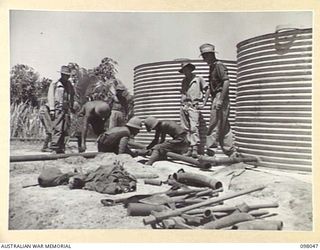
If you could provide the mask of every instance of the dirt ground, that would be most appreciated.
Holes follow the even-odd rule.
[[[138,179],[137,191],[113,196],[85,190],[71,190],[66,186],[43,188],[37,186],[22,188],[23,185],[33,184],[37,183],[37,178],[42,169],[51,166],[57,166],[64,172],[72,171],[75,167],[81,168],[84,172],[95,169],[101,165],[112,162],[117,159],[124,163],[125,169],[132,174],[139,174],[150,173],[157,174],[161,180],[165,180],[169,174],[172,174],[182,168],[186,171],[199,173],[214,177],[223,182],[225,192],[233,192],[257,186],[263,184],[267,187],[263,190],[226,201],[224,205],[237,205],[245,202],[249,205],[278,202],[280,207],[267,209],[271,215],[270,220],[281,220],[284,224],[283,230],[290,231],[308,231],[313,229],[312,199],[312,175],[308,173],[301,173],[253,168],[249,165],[237,164],[226,167],[213,167],[208,171],[202,171],[197,168],[180,163],[168,161],[157,162],[151,167],[139,163],[128,155],[119,156],[107,153],[100,155],[93,159],[86,159],[82,157],[74,157],[52,161],[42,161],[14,163],[10,163],[9,225],[9,229],[14,230],[39,229],[109,229],[113,228],[122,229],[140,229],[152,228],[149,226],[145,226],[142,221],[143,217],[131,217],[127,216],[126,208],[121,205],[106,207],[100,203],[100,199],[109,197],[114,198],[130,196],[136,194],[154,193],[168,190],[170,186],[166,185],[158,186],[145,185],[143,179]],[[11,142],[10,155],[44,154],[40,152],[41,144],[26,142]],[[75,145],[71,145],[66,153],[76,152]],[[89,143],[89,151],[95,151],[95,143]]]

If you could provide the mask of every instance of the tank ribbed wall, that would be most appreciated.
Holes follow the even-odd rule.
[[[293,168],[307,170],[311,170],[312,162],[312,45],[312,29],[300,29],[269,34],[242,41],[237,46],[237,65],[238,69],[237,82],[235,135],[236,139],[236,144],[239,148],[240,152],[261,157],[261,166],[277,168]]]
[[[134,92],[135,100],[134,111],[135,115],[143,119],[148,116],[151,115],[160,119],[167,119],[180,122],[180,116],[181,84],[184,75],[178,72],[181,66],[181,61],[165,61],[161,62],[150,63],[137,66],[134,70]],[[236,61],[222,61],[228,69],[230,80],[230,101],[231,103],[230,118],[229,118],[232,128],[235,122],[235,116],[236,80]],[[194,73],[203,77],[208,82],[209,66],[201,60],[190,60],[196,67]],[[149,143],[153,139],[154,133],[147,133],[144,127],[136,137],[136,141],[143,143]],[[207,125],[209,123],[211,99],[202,112]]]

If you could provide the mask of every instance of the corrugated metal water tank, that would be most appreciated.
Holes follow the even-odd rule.
[[[237,64],[238,70],[237,81],[236,114],[235,130],[236,144],[239,148],[240,152],[261,157],[261,166],[286,169],[290,168],[310,171],[312,167],[312,29],[290,29],[256,37],[240,42],[237,46]]]
[[[134,68],[134,111],[135,115],[143,119],[150,115],[162,119],[172,120],[180,123],[180,118],[181,82],[184,76],[184,75],[178,72],[181,67],[182,61],[176,60],[172,61],[166,61],[143,64]],[[231,100],[230,121],[231,125],[233,126],[235,122],[235,115],[236,79],[236,61],[222,61],[228,69],[230,80],[230,102]],[[201,60],[190,60],[196,67],[194,73],[203,77],[208,82],[209,69],[208,65]],[[154,133],[149,133],[144,129],[134,138],[138,142],[147,144],[153,139]],[[208,126],[209,121],[211,100],[209,101],[203,111],[204,120]]]

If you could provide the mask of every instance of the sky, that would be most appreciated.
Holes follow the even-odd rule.
[[[109,57],[118,62],[117,71],[117,76],[132,92],[134,67],[142,64],[160,61],[173,60],[179,58],[199,59],[199,46],[204,43],[210,43],[215,45],[218,52],[217,58],[227,60],[236,60],[236,45],[242,41],[257,36],[274,32],[277,25],[289,25],[299,28],[312,28],[312,12],[303,11],[297,12],[86,12],[10,10],[10,67],[19,64],[26,64],[34,68],[41,76],[58,80],[60,67],[70,62],[74,62],[87,69],[98,66],[104,57]]]

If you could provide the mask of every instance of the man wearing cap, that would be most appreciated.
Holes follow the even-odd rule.
[[[111,115],[109,119],[109,129],[115,127],[124,126],[126,123],[126,117],[128,113],[128,104],[127,99],[123,96],[124,92],[126,89],[122,83],[119,80],[115,79],[112,88],[113,88],[115,93],[113,95],[113,102],[112,106]]]
[[[155,117],[149,116],[144,121],[147,131],[151,133],[151,130],[155,130],[155,134],[154,139],[147,147],[147,149],[152,149],[151,155],[146,165],[152,165],[156,161],[167,158],[166,157],[167,152],[174,152],[180,154],[186,152],[188,147],[187,133],[185,129],[184,129],[179,125],[175,122],[170,120],[159,120]],[[166,135],[171,135],[172,139],[165,141]]]
[[[132,138],[139,133],[142,124],[142,120],[137,117],[132,117],[126,124],[125,126],[119,127],[114,127],[103,133],[99,136],[97,140],[98,146],[98,152],[113,152],[117,154],[121,154],[125,153],[129,154],[133,157],[137,156],[137,153],[133,152],[128,146],[129,139]]]
[[[200,105],[203,100],[203,93],[207,90],[208,86],[204,79],[200,76],[196,76],[193,72],[195,70],[195,66],[190,62],[183,62],[179,71],[179,72],[185,75],[185,77],[182,81],[182,86],[181,90],[182,96],[181,100],[182,106],[180,112],[181,125],[184,129],[188,131],[188,140],[190,144],[188,151],[185,155],[196,158],[198,154],[198,147],[200,143],[199,128],[200,109],[202,106]]]
[[[71,74],[71,71],[68,66],[62,66],[60,71],[61,77],[57,82],[53,83],[49,86],[48,97],[48,103],[50,111],[50,115],[53,119],[52,140],[50,148],[57,153],[64,153],[65,149],[65,138],[68,134],[68,130],[70,126],[70,112],[74,112],[73,109],[73,105],[75,92],[73,87],[70,81],[68,80]]]
[[[229,83],[230,85],[227,69],[224,64],[220,61],[216,59],[215,54],[216,53],[214,45],[206,43],[200,46],[200,50],[202,58],[209,66],[209,87],[205,96],[204,105],[205,105],[210,94],[212,99],[212,104],[210,116],[210,121],[208,130],[207,137],[206,145],[207,149],[211,147],[217,147],[219,143],[222,150],[225,154],[229,156],[234,155],[235,151],[233,143],[233,137],[228,120],[230,104],[229,101]]]

